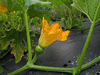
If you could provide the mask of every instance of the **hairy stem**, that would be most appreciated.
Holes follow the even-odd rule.
[[[17,70],[11,73],[6,74],[8,75],[15,75],[29,68],[29,67],[30,66],[26,65]]]
[[[86,52],[91,38],[94,26],[95,23],[93,22],[91,25],[90,32],[89,30],[88,36],[86,41],[81,55],[80,58],[77,69],[77,74],[79,75],[79,74],[81,70],[82,65]]]
[[[27,37],[28,49],[28,62],[31,63],[32,59],[32,54],[31,47],[31,43],[30,36],[28,23],[27,15],[27,11],[26,10],[24,15],[26,28]]]
[[[100,56],[98,56],[98,57],[91,61],[86,64],[83,65],[81,69],[82,70],[86,69],[92,66],[100,61]]]
[[[38,57],[38,56],[37,52],[32,60],[33,65],[34,63]]]
[[[72,75],[74,68],[64,68],[52,67],[42,66],[34,65],[33,65],[29,68],[34,69],[40,70],[47,71],[60,72],[62,72],[71,73]]]

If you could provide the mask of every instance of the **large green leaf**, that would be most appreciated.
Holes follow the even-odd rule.
[[[11,45],[12,48],[11,54],[13,54],[15,57],[16,60],[15,61],[17,64],[21,60],[22,56],[24,56],[24,52],[27,51],[27,44],[26,43],[27,43],[27,40],[26,40],[26,30],[24,29],[20,31],[19,31],[15,29],[11,29],[9,31],[6,31],[4,32],[5,33],[5,36],[0,40],[0,43],[1,43],[1,48],[2,50],[6,49],[8,47],[8,45]],[[25,43],[25,46],[23,46],[23,42]],[[30,33],[33,34],[33,32]],[[22,42],[22,41],[24,41]]]
[[[3,71],[3,69],[1,65],[0,66],[0,73],[4,72]]]
[[[93,22],[93,21],[96,22],[100,19],[100,0],[73,0],[73,2],[72,6],[79,10],[87,15],[90,21]]]
[[[44,4],[50,4],[50,2],[46,1],[48,2],[44,2],[39,0],[25,0],[26,2],[24,7],[26,11],[27,10],[29,6],[37,3]]]

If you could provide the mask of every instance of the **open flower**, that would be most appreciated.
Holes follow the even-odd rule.
[[[41,34],[39,40],[39,45],[43,48],[44,48],[48,46],[53,43],[53,42],[57,40],[62,41],[68,40],[67,39],[67,38],[70,32],[69,30],[65,31],[61,31],[63,30],[60,28],[59,29],[59,24],[57,23],[52,24],[50,28],[48,23],[44,18],[44,16],[42,22],[42,27]]]
[[[4,7],[3,8],[0,4],[0,12],[4,12],[3,13],[7,11],[8,9]]]

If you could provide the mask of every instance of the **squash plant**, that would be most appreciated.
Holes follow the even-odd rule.
[[[100,18],[100,13],[99,15],[100,9],[100,0],[73,0],[73,4],[70,4],[70,6],[72,6],[78,10],[86,14],[89,19],[91,23],[90,32],[89,30],[88,36],[83,49],[82,54],[78,56],[77,61],[77,65],[78,65],[77,67],[69,68],[65,68],[51,67],[35,65],[34,63],[36,60],[39,54],[41,54],[44,50],[44,48],[48,46],[56,40],[62,41],[66,40],[70,32],[69,30],[65,31],[61,31],[63,30],[60,28],[59,29],[59,24],[57,23],[52,24],[50,28],[49,25],[47,21],[43,16],[43,13],[42,13],[38,11],[34,9],[36,9],[35,4],[39,3],[40,4],[49,4],[51,3],[47,1],[50,1],[56,4],[56,2],[59,6],[60,2],[59,4],[58,2],[62,0],[44,0],[47,2],[44,2],[40,0],[0,0],[0,5],[1,5],[7,8],[8,10],[8,12],[17,11],[22,11],[23,13],[24,19],[24,23],[26,27],[27,46],[28,48],[28,60],[26,64],[26,65],[15,71],[11,73],[6,74],[9,75],[15,75],[27,69],[34,69],[47,71],[62,72],[70,73],[74,75],[79,75],[81,71],[95,64],[100,61],[100,56],[99,56],[93,60],[89,62],[86,64],[82,65],[87,49],[90,41],[93,30],[95,24]],[[32,17],[36,16],[41,17],[43,17],[42,24],[42,28],[41,33],[38,44],[35,49],[36,52],[34,57],[32,59],[32,50],[30,34],[29,30],[28,21],[28,15]],[[22,50],[24,51],[21,50],[22,48],[24,49],[22,46],[21,48],[21,43],[17,44],[17,46],[14,44],[17,42],[14,37],[17,35],[18,37],[19,32],[14,29],[9,29],[13,31],[12,33],[9,31],[7,31],[5,32],[7,36],[8,37],[11,39],[8,39],[13,41],[11,46],[13,46],[13,48],[18,48],[19,51],[20,49],[21,51],[20,52],[15,49],[15,50],[11,52],[15,55],[16,58],[16,54],[17,55],[19,56],[17,57],[21,57],[24,55],[20,56],[19,55],[24,54],[22,53],[26,50]],[[3,40],[7,40],[6,36],[5,38],[4,36]],[[15,35],[11,37],[10,35],[14,35],[12,34],[15,33]],[[11,42],[7,41],[7,45],[8,44]],[[18,62],[21,60],[16,61]],[[20,40],[23,38],[19,39]],[[2,43],[1,45],[3,45]],[[4,48],[3,46],[2,48]],[[18,54],[16,53],[18,53],[20,54]],[[30,12],[31,11],[33,12]],[[5,45],[6,47],[6,44]]]

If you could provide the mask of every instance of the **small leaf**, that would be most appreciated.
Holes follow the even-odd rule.
[[[100,18],[100,13],[99,15],[100,9],[100,0],[91,0],[93,1],[89,0],[73,0],[73,2],[72,6],[84,13],[85,13],[91,22],[94,22],[92,21],[97,22]]]
[[[3,71],[3,69],[1,65],[0,66],[0,73],[4,72]]]

